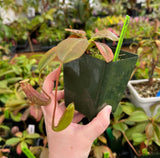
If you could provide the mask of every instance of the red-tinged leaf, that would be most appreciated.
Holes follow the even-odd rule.
[[[156,45],[160,51],[160,40],[155,40]]]
[[[34,105],[36,106],[31,106],[30,108],[30,112],[31,116],[32,116],[37,120],[35,121],[40,121],[42,117],[42,112],[41,107]]]
[[[18,155],[19,153],[19,156],[22,152],[20,142],[17,146],[16,151]]]
[[[95,146],[93,150],[94,154],[96,158],[102,158],[105,152],[106,154],[108,152],[110,157],[113,158],[113,154],[111,150],[106,146]]]
[[[74,60],[78,58],[84,54],[89,44],[88,40],[83,38],[68,38],[64,40],[57,45],[56,51],[58,58],[62,61],[60,62],[66,63]]]
[[[152,123],[148,123],[150,124],[147,124],[145,131],[146,135],[146,136],[149,140],[154,134],[154,128]]]
[[[99,31],[94,34],[93,34],[91,38],[96,39],[106,38],[111,40],[114,41],[118,41],[119,39],[114,33],[106,29]]]
[[[42,106],[48,105],[50,102],[50,98],[48,98],[43,94],[40,93],[32,87],[29,83],[25,82],[21,81],[23,82],[20,82],[21,86],[27,97],[31,102],[37,105]]]
[[[0,125],[1,125],[5,118],[5,115],[4,114],[0,116]]]
[[[82,37],[74,34],[71,35],[67,38],[80,38]]]
[[[22,121],[26,121],[30,113],[30,108],[27,108],[22,115],[21,118]]]
[[[78,34],[84,36],[86,35],[86,32],[82,30],[72,29],[65,29],[65,31],[67,31],[71,32],[75,34]]]
[[[112,51],[111,48],[106,45],[106,44],[98,42],[94,42],[96,45],[98,49],[105,59],[107,63],[112,61],[114,56]]]
[[[11,152],[9,151],[11,150],[7,148],[3,149],[4,148],[0,149],[0,152],[7,153]]]
[[[160,74],[160,67],[156,66],[155,69],[155,70],[158,74],[159,76]]]
[[[23,134],[21,133],[23,132],[18,132],[14,135],[17,137],[21,138]]]

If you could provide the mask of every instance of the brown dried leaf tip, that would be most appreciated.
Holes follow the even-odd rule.
[[[48,97],[44,95],[46,94],[42,94],[40,93],[36,90],[28,83],[24,81],[21,81],[20,83],[23,90],[27,97],[31,102],[40,106],[44,106],[49,104],[50,102],[50,98],[46,98]]]

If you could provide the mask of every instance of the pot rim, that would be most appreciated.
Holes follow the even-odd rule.
[[[132,90],[132,94],[133,92],[137,98],[140,102],[147,102],[158,101],[156,102],[160,101],[160,97],[155,97],[145,98],[140,96],[132,84],[136,84],[137,82],[137,84],[142,82],[146,82],[149,80],[147,79],[139,79],[137,80],[130,80],[127,85],[127,87],[128,87],[131,92]],[[159,78],[158,80],[160,80]]]

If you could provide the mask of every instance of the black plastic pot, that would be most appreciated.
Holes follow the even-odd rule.
[[[106,62],[85,54],[78,59],[68,63],[64,64],[64,85],[65,97],[65,101],[66,107],[69,103],[74,102],[77,110],[85,115],[90,119],[92,119],[103,107],[105,103],[112,105],[112,111],[116,111],[115,110],[123,95],[129,79],[132,72],[135,66],[138,56],[134,54],[122,51],[121,50],[119,57],[120,61],[107,63]]]
[[[51,43],[49,42],[40,43],[41,46],[41,50],[46,51],[47,51],[53,47],[55,47],[59,42],[60,41],[56,41]]]
[[[28,41],[26,40],[20,40],[22,41],[18,41],[17,44],[16,49],[18,50],[25,49],[28,45]]]
[[[144,155],[137,158],[160,158],[160,153],[156,153],[149,155]]]
[[[135,8],[127,8],[127,15],[132,16],[130,17],[135,17],[139,15],[139,13],[137,9]]]

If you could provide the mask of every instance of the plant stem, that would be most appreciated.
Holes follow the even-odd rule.
[[[130,146],[137,156],[142,156],[142,154],[137,153],[137,151],[136,150],[127,137],[123,131],[122,133],[123,135]]]
[[[28,34],[28,39],[30,48],[32,53],[34,53],[34,51],[30,37],[30,34]]]
[[[58,80],[60,75],[61,69],[63,63],[62,62],[58,68],[57,77],[56,81],[55,94],[55,104],[53,112],[52,121],[52,127],[56,127],[54,123],[55,121],[55,114],[57,106],[57,98],[58,84]]]

